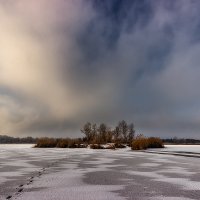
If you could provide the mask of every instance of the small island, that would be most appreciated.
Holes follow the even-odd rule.
[[[56,147],[61,148],[81,148],[102,149],[113,149],[131,147],[132,150],[144,150],[150,148],[164,148],[163,142],[160,138],[156,137],[150,137],[148,138],[141,134],[136,135],[134,125],[133,123],[128,124],[124,119],[118,123],[116,127],[112,129],[104,123],[102,123],[99,125],[88,122],[84,125],[81,131],[85,136],[81,138],[47,138],[49,137],[39,138],[37,141],[35,147],[42,148],[52,148]]]

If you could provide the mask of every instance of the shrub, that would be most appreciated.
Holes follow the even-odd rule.
[[[137,138],[133,140],[132,145],[132,150],[144,150],[148,148],[163,148],[164,146],[162,140],[159,138],[152,137],[148,138],[147,138],[142,135],[140,135],[136,137]]]
[[[69,144],[69,139],[59,139],[57,143],[56,147],[61,148],[67,148]]]
[[[152,137],[148,138],[148,148],[163,148],[164,147],[163,142],[160,138],[155,137]]]
[[[37,140],[37,144],[34,146],[36,147],[51,148],[53,148],[57,146],[57,142],[56,139],[52,138],[48,138],[44,137],[46,138],[41,138]]]
[[[144,150],[148,148],[148,142],[147,138],[146,138],[143,136],[139,136],[138,138],[137,136],[135,140],[133,140],[132,145],[132,150]]]
[[[91,144],[90,147],[92,149],[104,149],[104,147],[99,144]]]
[[[36,143],[35,147],[42,148],[52,148],[56,147],[61,148],[85,148],[88,146],[84,144],[82,144],[82,140],[80,139],[69,139],[71,138],[59,139],[50,138],[44,137],[46,138],[41,138],[37,140],[37,145]]]

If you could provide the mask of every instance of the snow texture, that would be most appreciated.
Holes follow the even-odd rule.
[[[170,152],[190,152],[194,149],[194,154],[199,152],[200,146],[190,147],[192,146],[168,146],[164,149],[151,150],[154,153],[144,152],[136,152],[129,149],[109,150],[75,149],[65,149],[53,148],[45,149],[31,148],[33,145],[0,145],[0,199],[5,199],[11,195],[10,199],[25,200],[54,200],[115,200],[131,199],[142,200],[196,200],[200,199],[200,168],[199,170],[200,159],[195,157],[173,156]],[[164,152],[165,150],[165,154],[158,154]]]

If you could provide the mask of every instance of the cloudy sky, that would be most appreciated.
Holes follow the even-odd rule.
[[[200,138],[200,132],[200,6],[200,1],[186,0],[106,0],[40,0],[40,2],[33,0],[0,0],[0,134],[6,134],[16,136],[80,136],[80,127],[87,121],[99,123],[103,121],[112,126],[122,119],[135,123],[137,132],[155,136],[168,137],[176,136]]]

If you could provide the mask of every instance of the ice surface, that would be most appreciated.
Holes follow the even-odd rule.
[[[159,196],[161,197],[156,197],[150,198],[147,200],[193,200],[195,199],[181,197],[169,197]]]
[[[83,171],[75,169],[76,173],[74,173],[74,169],[73,168],[65,171],[62,171],[62,173],[57,173],[49,175],[49,174],[44,176],[41,180],[37,180],[28,188],[36,188],[45,187],[45,189],[37,191],[24,193],[24,194],[18,197],[17,199],[24,200],[34,200],[36,199],[45,200],[49,199],[64,200],[68,199],[73,200],[80,200],[84,199],[91,200],[97,199],[95,200],[109,200],[114,199],[119,200],[123,200],[123,198],[118,196],[117,193],[113,193],[113,192],[124,188],[122,186],[108,185],[91,185],[85,184],[82,180],[83,175],[84,175]]]
[[[25,200],[67,200],[121,200],[125,199],[148,200],[200,200],[200,159],[168,155],[168,152],[191,152],[198,153],[200,146],[168,146],[164,149],[152,150],[156,152],[166,151],[165,155],[142,152],[134,152],[129,149],[111,150],[71,149],[48,148],[44,149],[30,148],[34,145],[0,145],[0,199],[4,199],[8,195],[13,195],[12,199]],[[23,191],[18,193],[19,184],[23,184]]]
[[[163,150],[171,151],[173,152],[178,151],[187,152],[200,153],[200,145],[165,145],[166,148],[164,149],[160,149]]]

